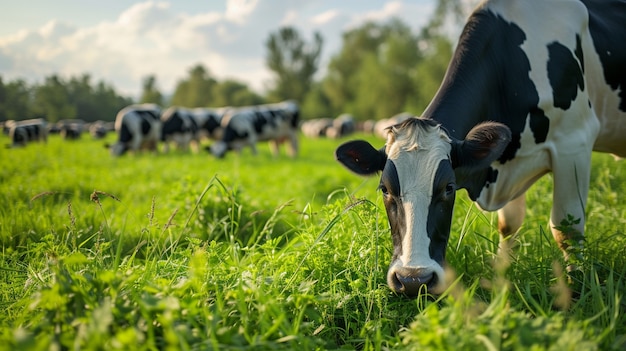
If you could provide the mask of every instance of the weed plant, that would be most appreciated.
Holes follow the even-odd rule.
[[[497,215],[480,211],[459,191],[447,255],[452,286],[441,296],[422,295],[412,300],[393,294],[384,281],[392,250],[387,220],[380,196],[375,191],[377,179],[362,179],[348,173],[332,159],[336,141],[302,139],[302,153],[295,161],[285,156],[273,157],[262,147],[256,157],[246,152],[217,161],[207,154],[177,152],[111,158],[99,142],[86,139],[66,143],[52,135],[47,145],[34,144],[22,149],[0,149],[0,240],[1,244],[0,281],[0,349],[17,350],[79,349],[84,350],[141,350],[284,349],[313,350],[335,349],[482,350],[620,350],[626,347],[626,311],[624,275],[626,271],[626,174],[622,163],[606,155],[595,155],[584,248],[579,254],[579,274],[567,281],[562,257],[546,225],[551,204],[551,178],[545,177],[527,193],[527,219],[515,241],[513,256],[498,256]]]

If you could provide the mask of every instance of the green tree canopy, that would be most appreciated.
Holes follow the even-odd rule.
[[[33,104],[34,114],[45,118],[50,122],[56,122],[63,119],[72,119],[76,118],[76,106],[70,103],[70,96],[68,87],[62,79],[55,74],[46,78],[43,84],[35,88],[34,100]]]
[[[214,103],[211,105],[216,107],[227,106],[243,106],[261,104],[264,102],[264,98],[249,89],[248,86],[243,83],[233,80],[224,80],[216,84],[214,88]]]
[[[270,34],[270,38],[266,41],[267,53],[266,62],[267,66],[274,74],[274,78],[271,89],[268,94],[269,99],[274,101],[292,99],[302,102],[311,88],[314,76],[318,69],[320,56],[323,43],[323,37],[318,32],[314,33],[313,43],[308,43],[302,38],[297,30],[291,27],[283,27],[278,32]]]
[[[158,90],[156,82],[156,76],[152,75],[148,75],[150,76],[145,77],[143,81],[142,92],[140,100],[140,103],[152,103],[160,105],[163,105],[163,97],[160,91]]]
[[[216,106],[214,99],[214,88],[217,82],[210,74],[209,70],[201,64],[197,64],[188,71],[189,75],[188,78],[179,81],[174,92],[171,102],[172,105],[183,106],[191,108],[196,107],[205,107]]]
[[[403,111],[408,102],[416,93],[412,82],[416,75],[416,69],[423,56],[418,47],[418,38],[407,25],[398,19],[393,19],[386,23],[369,22],[360,27],[344,33],[342,51],[332,58],[328,68],[328,74],[324,81],[324,92],[329,98],[336,114],[347,112],[352,114],[358,119],[377,119],[386,118]]]

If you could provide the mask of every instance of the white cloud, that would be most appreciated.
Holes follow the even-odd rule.
[[[25,78],[30,81],[41,81],[45,76],[56,73],[66,77],[89,73],[96,80],[104,80],[114,85],[119,92],[136,96],[140,93],[142,79],[148,75],[155,74],[161,92],[172,93],[178,80],[184,78],[192,66],[198,63],[204,64],[217,79],[233,78],[244,81],[260,93],[272,75],[265,68],[265,43],[270,33],[287,24],[299,29],[305,38],[310,39],[313,31],[319,31],[324,37],[322,69],[329,57],[339,49],[342,31],[358,25],[367,20],[382,20],[397,15],[416,29],[427,20],[432,8],[399,1],[388,2],[375,11],[363,12],[335,9],[332,4],[320,6],[321,1],[261,0],[229,0],[223,10],[190,14],[173,9],[169,2],[146,1],[134,4],[113,19],[78,28],[70,23],[53,20],[39,28],[24,30],[0,38],[0,75],[6,80]]]

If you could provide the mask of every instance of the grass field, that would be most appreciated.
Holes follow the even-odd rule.
[[[284,156],[273,158],[263,144],[256,158],[247,151],[218,161],[207,154],[182,153],[133,155],[113,159],[103,147],[103,141],[83,140],[68,143],[53,135],[47,144],[34,144],[22,149],[4,149],[9,139],[0,136],[0,238],[1,244],[0,285],[0,350],[82,350],[319,349],[520,350],[623,350],[626,346],[626,165],[607,155],[594,154],[582,272],[570,287],[564,281],[562,257],[546,225],[551,203],[551,179],[547,175],[528,192],[527,219],[520,232],[516,256],[508,263],[497,257],[498,236],[495,214],[481,212],[459,191],[447,258],[456,283],[441,297],[421,296],[413,301],[391,293],[385,280],[392,244],[376,178],[362,179],[347,172],[332,157],[338,141],[302,139],[301,156],[294,160]]]

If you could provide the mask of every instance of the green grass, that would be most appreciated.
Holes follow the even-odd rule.
[[[256,158],[247,151],[217,161],[207,154],[128,155],[114,160],[99,142],[85,138],[72,144],[52,136],[47,145],[33,144],[23,149],[0,149],[0,240],[1,244],[0,287],[0,350],[85,349],[170,349],[174,350],[221,349],[402,349],[461,350],[465,349],[512,350],[619,350],[626,347],[626,307],[625,296],[626,251],[626,169],[607,155],[594,155],[582,273],[571,286],[564,282],[562,257],[547,227],[551,203],[551,179],[545,176],[528,193],[528,215],[520,233],[516,255],[507,263],[497,256],[498,236],[495,214],[482,212],[459,192],[447,257],[455,283],[442,297],[421,296],[413,301],[391,293],[384,279],[392,250],[387,221],[375,178],[363,179],[350,174],[332,159],[336,141],[302,139],[301,156],[295,160],[283,155],[274,159],[263,144]],[[8,143],[7,137],[0,137],[0,144]]]

